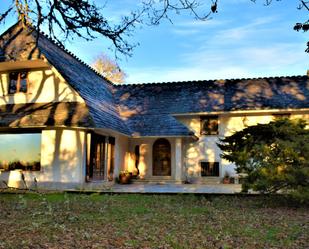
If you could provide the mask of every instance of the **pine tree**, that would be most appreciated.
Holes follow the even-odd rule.
[[[237,132],[230,136],[220,140],[218,145],[223,152],[221,156],[225,159],[236,164],[236,172],[243,173],[247,174],[243,186],[244,191],[251,189],[259,191],[263,193],[274,193],[279,191],[309,200],[309,131],[306,127],[306,122],[303,120],[278,119],[268,124],[260,124],[248,127],[241,131]]]

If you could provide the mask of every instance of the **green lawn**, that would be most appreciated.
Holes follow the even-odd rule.
[[[0,194],[0,248],[127,248],[251,248],[309,248],[309,207],[292,207],[277,200],[263,197],[250,197],[224,196],[208,197],[188,195],[120,195],[50,194]]]

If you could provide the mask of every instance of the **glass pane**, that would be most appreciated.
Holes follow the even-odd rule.
[[[16,169],[27,170],[40,170],[41,146],[41,133],[30,133],[28,134],[0,134],[0,169],[5,170],[12,170]]]
[[[20,75],[20,87],[19,92],[23,92],[26,93],[27,91],[27,73],[25,72],[21,72]]]
[[[201,162],[201,176],[219,176],[219,163],[217,162]]]
[[[9,94],[13,94],[17,92],[17,87],[18,77],[18,73],[16,72],[12,72],[14,73],[10,73],[9,76],[9,88],[8,90]]]
[[[218,118],[216,117],[203,117],[201,120],[201,134],[204,135],[217,135],[218,133]]]
[[[100,180],[104,179],[104,175],[105,157],[105,137],[97,135],[93,135],[91,144],[92,150],[91,156],[92,158],[92,164],[90,167],[89,173],[89,177],[93,179],[94,180]]]

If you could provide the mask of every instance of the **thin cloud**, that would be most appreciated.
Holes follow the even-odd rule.
[[[214,27],[225,25],[231,21],[226,20],[222,21],[223,20],[214,19],[210,19],[208,20],[203,21],[199,20],[191,20],[180,22],[175,24],[176,28],[177,27],[193,28],[197,28]]]
[[[143,68],[130,68],[131,75],[127,79],[127,83],[142,83],[155,81],[153,75],[156,75],[155,82],[183,81],[198,80],[206,80],[239,78],[266,77],[275,76],[296,75],[294,74],[304,75],[307,69],[303,62],[307,59],[307,55],[298,49],[299,44],[278,44],[276,47],[272,46],[262,47],[253,47],[239,48],[227,54],[216,51],[200,51],[196,53],[187,54],[182,57],[183,62],[182,66],[176,67],[171,66],[163,69],[159,67]]]
[[[200,32],[200,30],[194,29],[174,29],[173,28],[172,33],[183,36],[192,35],[194,35]]]

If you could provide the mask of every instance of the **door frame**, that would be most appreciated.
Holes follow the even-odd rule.
[[[87,153],[88,155],[86,169],[86,180],[89,181],[97,181],[104,180],[106,176],[106,144],[106,136],[103,136],[93,132],[90,132],[90,142],[88,139]],[[98,171],[99,175],[95,175],[94,170],[96,168],[98,168],[99,172]],[[99,167],[95,167],[98,165],[99,163]],[[99,149],[100,151],[97,150]]]
[[[114,180],[115,162],[115,137],[111,136],[104,135],[96,133],[93,131],[89,131],[86,135],[86,165],[85,178],[86,182],[97,181],[106,181],[104,180],[112,181]],[[96,153],[98,143],[101,143],[100,147],[101,151],[100,162],[101,169],[102,174],[98,176],[94,176],[93,171],[94,167],[94,163],[97,162],[96,159],[97,153]]]
[[[169,140],[165,138],[159,138],[155,140],[152,146],[152,176],[155,177],[171,177],[172,175],[172,146]],[[164,153],[168,153],[168,155],[165,161],[166,162],[163,162],[163,159],[159,160],[161,161],[161,169],[159,174],[156,173],[156,166],[158,166],[156,161],[156,157],[158,153],[161,153],[159,151],[155,151],[156,142],[157,143],[165,141],[161,145],[161,146],[164,150],[163,146],[168,146],[168,148],[166,148],[170,151]],[[169,169],[163,169],[163,167],[162,163],[166,163],[168,164]],[[164,173],[165,170],[167,170],[167,173]],[[159,146],[160,146],[160,144],[156,145]]]

